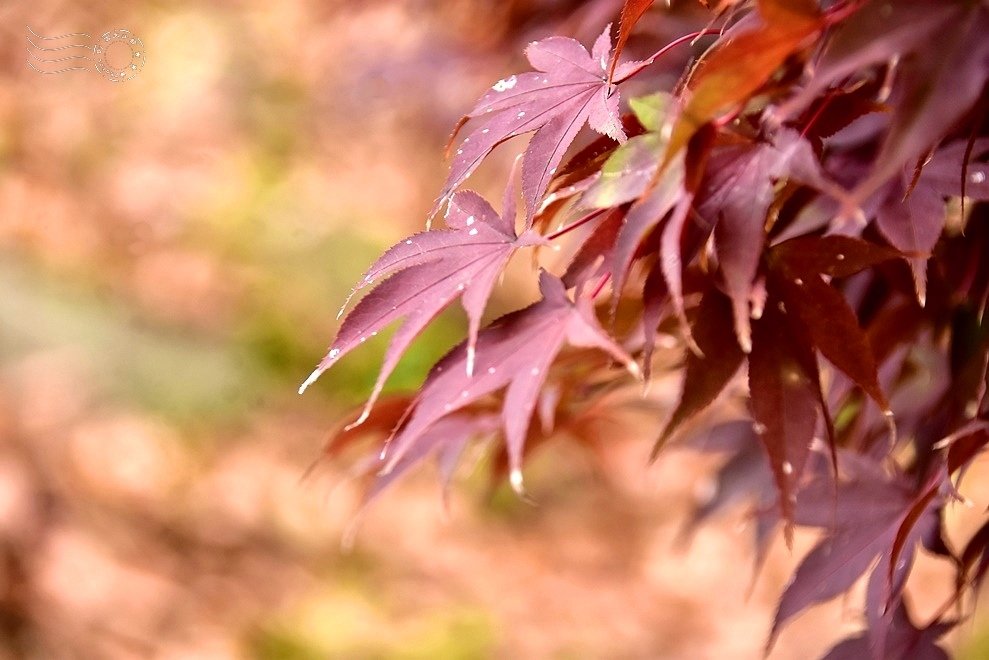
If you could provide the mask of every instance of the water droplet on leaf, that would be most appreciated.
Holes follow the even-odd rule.
[[[513,88],[516,85],[517,79],[514,75],[508,78],[500,80],[493,85],[492,89],[497,92],[502,92]]]

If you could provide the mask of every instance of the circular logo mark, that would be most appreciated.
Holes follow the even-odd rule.
[[[146,58],[143,42],[127,30],[106,31],[102,36],[102,43],[98,43],[92,48],[95,55],[97,71],[111,82],[120,82],[132,79],[143,69]]]

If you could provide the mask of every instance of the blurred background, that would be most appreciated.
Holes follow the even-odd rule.
[[[710,490],[711,457],[672,451],[647,468],[650,431],[614,438],[595,460],[563,443],[545,445],[526,470],[532,505],[500,488],[490,494],[481,469],[459,475],[446,507],[430,470],[414,475],[377,502],[349,551],[340,542],[359,505],[359,490],[342,462],[322,462],[305,478],[332,428],[370,390],[385,342],[367,342],[299,398],[295,389],[320,358],[335,329],[335,312],[363,269],[387,246],[421,227],[446,171],[441,152],[452,125],[493,81],[526,67],[520,53],[527,41],[560,32],[589,43],[618,12],[620,0],[174,2],[0,1],[0,658],[760,658],[780,586],[813,539],[800,537],[794,554],[776,546],[754,586],[744,507],[700,530],[689,549],[677,537],[694,499]],[[132,80],[112,84],[93,70],[43,74],[27,67],[27,26],[42,37],[85,32],[49,46],[95,40],[106,31],[127,29],[144,43],[147,63]],[[816,608],[786,629],[772,658],[812,658],[859,624],[853,600]],[[393,392],[416,388],[431,363],[464,335],[463,314],[451,309],[418,341],[390,382]],[[647,44],[680,35],[706,20],[692,5],[669,17],[654,15],[640,25]],[[508,145],[476,174],[470,185],[498,200],[507,168],[520,145]],[[527,304],[532,272],[525,263],[492,300],[492,315]],[[934,564],[917,569],[933,612],[951,585],[947,568]],[[976,658],[985,627],[965,625],[958,649]],[[654,389],[659,403],[675,395],[675,380]]]

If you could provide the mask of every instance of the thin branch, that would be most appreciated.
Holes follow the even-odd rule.
[[[608,209],[600,209],[570,224],[565,226],[554,232],[545,236],[546,240],[554,240],[565,235],[598,217]]]
[[[648,66],[652,64],[658,59],[674,48],[685,43],[690,42],[700,37],[704,36],[722,34],[720,29],[711,28],[687,34],[676,39],[665,46],[648,58],[639,63],[641,65],[632,71],[624,77],[613,81],[616,85],[630,79]]]

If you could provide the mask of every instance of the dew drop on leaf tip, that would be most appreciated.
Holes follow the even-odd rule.
[[[515,468],[510,471],[510,483],[514,491],[519,494],[523,494],[524,490],[523,476],[521,470]]]

